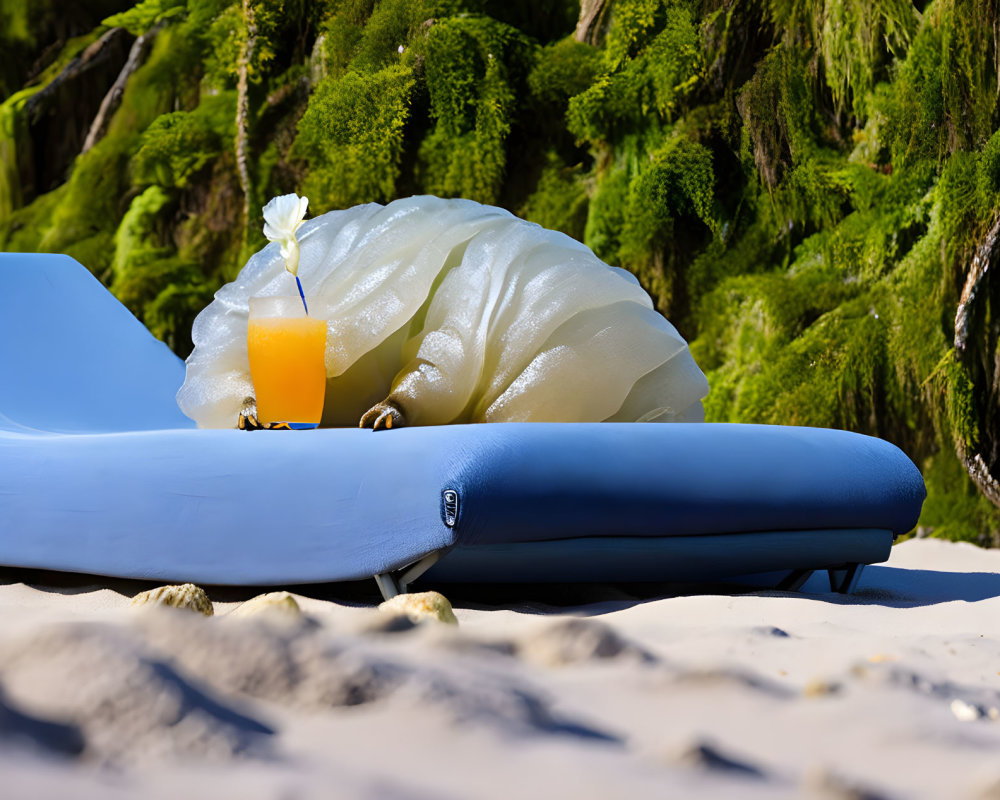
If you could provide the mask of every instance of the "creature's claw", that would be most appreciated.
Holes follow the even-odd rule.
[[[286,430],[291,427],[286,423],[263,423],[258,420],[256,402],[254,397],[246,397],[243,401],[237,424],[238,429],[243,430]]]
[[[254,397],[246,397],[243,401],[241,409],[239,414],[237,426],[240,430],[258,430],[264,427],[259,422],[257,418],[257,411],[256,402]]]
[[[406,423],[406,418],[400,406],[391,400],[387,399],[374,406],[365,413],[360,420],[359,427],[364,428],[371,428],[376,431],[378,430],[405,427]]]

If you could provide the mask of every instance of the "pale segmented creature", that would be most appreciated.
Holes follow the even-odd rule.
[[[382,428],[460,422],[531,421],[700,421],[708,384],[676,329],[656,311],[632,274],[602,263],[591,250],[569,237],[515,217],[507,211],[466,200],[447,200],[424,196],[330,212],[305,222],[298,230],[300,253],[298,275],[310,301],[310,314],[328,320],[326,366],[328,381],[322,425]],[[203,427],[235,427],[245,398],[253,396],[246,346],[249,297],[296,292],[276,242],[251,257],[234,282],[225,285],[196,320],[185,382],[177,396],[181,409]]]

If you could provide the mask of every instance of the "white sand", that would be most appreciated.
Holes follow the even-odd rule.
[[[932,540],[915,540],[896,546],[888,565],[867,568],[855,596],[835,596],[818,574],[797,594],[771,592],[636,599],[611,586],[573,592],[584,604],[560,609],[530,600],[512,605],[449,592],[461,626],[428,624],[400,632],[380,631],[378,614],[363,604],[296,595],[307,621],[290,625],[225,617],[238,603],[216,601],[212,620],[172,609],[145,613],[129,609],[130,595],[149,585],[24,585],[13,572],[0,587],[0,796],[14,798],[210,796],[247,798],[692,797],[1000,797],[1000,552]]]

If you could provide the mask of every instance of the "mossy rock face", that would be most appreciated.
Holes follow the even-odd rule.
[[[56,78],[28,100],[24,109],[28,119],[28,133],[35,152],[35,189],[39,194],[49,191],[62,183],[69,166],[81,149],[104,99],[126,62],[133,37],[122,28],[113,28],[75,57]]]
[[[25,108],[29,100],[40,91],[42,87],[30,87],[8,97],[0,106],[0,218],[7,218],[15,211],[31,200],[35,192],[34,157],[34,146],[31,140],[27,115]]]
[[[95,0],[67,3],[62,0],[0,0],[0,51],[5,55],[0,61],[0,98],[9,96],[26,84],[42,76],[54,66],[61,70],[64,49],[76,39],[89,37],[105,17],[130,8],[136,0]]]
[[[561,231],[578,240],[584,240],[589,200],[584,175],[581,168],[564,166],[558,156],[552,156],[538,182],[537,188],[521,210],[522,217],[550,229]]]
[[[526,79],[525,61],[530,50],[528,42],[518,30],[486,17],[460,16],[436,22],[429,30],[424,44],[429,113],[436,124],[420,146],[420,179],[429,193],[447,197],[460,196],[486,203],[495,203],[499,199],[507,168],[506,141],[511,130],[518,90]]]
[[[296,153],[306,158],[311,167],[309,177],[303,182],[303,189],[317,210],[348,207],[366,201],[386,201],[394,196],[400,169],[404,130],[408,117],[409,98],[414,82],[411,70],[401,65],[391,65],[369,76],[350,71],[339,77],[327,77],[317,88],[299,125]]]

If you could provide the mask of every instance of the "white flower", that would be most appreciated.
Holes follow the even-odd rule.
[[[303,222],[308,205],[308,197],[299,197],[295,193],[272,198],[263,208],[264,223],[263,232],[268,241],[281,243],[281,254],[285,261],[286,270],[296,276],[299,262],[299,248],[295,233]]]

